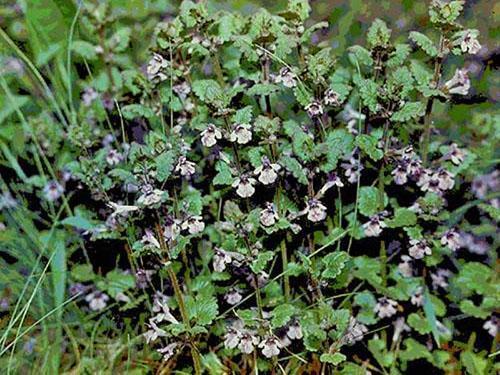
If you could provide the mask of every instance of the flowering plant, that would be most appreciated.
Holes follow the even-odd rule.
[[[203,2],[182,1],[178,16],[155,26],[149,59],[144,69],[124,67],[131,29],[121,29],[107,39],[101,29],[111,16],[102,4],[85,5],[84,16],[90,35],[100,34],[99,49],[80,39],[73,44],[76,60],[100,70],[97,76],[90,75],[79,106],[40,115],[38,121],[58,124],[58,131],[26,121],[4,77],[2,88],[17,110],[12,113],[34,145],[38,175],[28,178],[15,158],[7,158],[17,176],[5,178],[13,183],[18,177],[30,187],[21,193],[40,196],[41,221],[54,223],[35,244],[48,251],[53,275],[70,267],[63,283],[70,282],[70,301],[105,320],[108,329],[114,321],[128,333],[111,359],[110,370],[124,355],[161,371],[181,370],[197,373],[261,372],[316,373],[334,370],[340,373],[405,373],[424,361],[433,371],[483,373],[496,371],[499,285],[495,271],[496,224],[499,218],[498,171],[493,169],[498,138],[495,116],[475,114],[473,122],[490,130],[472,129],[464,138],[434,124],[438,112],[446,119],[448,112],[471,101],[475,89],[460,58],[482,51],[477,30],[466,29],[458,22],[464,1],[431,1],[428,16],[436,33],[428,36],[417,31],[397,38],[385,22],[376,18],[366,33],[366,46],[354,45],[337,58],[326,42],[313,43],[311,37],[328,25],[307,23],[311,5],[305,0],[289,0],[287,9],[276,15],[262,9],[249,17],[223,11],[211,12]],[[21,218],[26,212],[2,177],[3,239],[11,239],[6,248],[16,247],[14,236],[29,222]],[[61,156],[53,156],[37,138],[59,144]],[[2,348],[12,348],[6,343],[15,321],[7,328]],[[55,295],[63,305],[66,293],[55,288]],[[475,323],[478,329],[468,330],[463,321]],[[71,342],[60,329],[58,340]],[[118,256],[106,265],[110,252]]]

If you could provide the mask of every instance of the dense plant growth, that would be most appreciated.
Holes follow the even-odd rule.
[[[2,153],[1,200],[1,363],[10,373],[29,368],[22,355],[30,348],[47,374],[74,370],[83,373],[145,373],[179,371],[186,373],[410,373],[425,368],[435,373],[495,374],[498,337],[497,223],[499,218],[498,113],[480,110],[478,103],[492,100],[481,96],[463,62],[482,51],[478,31],[459,24],[464,1],[432,0],[427,17],[433,31],[395,35],[388,23],[376,18],[366,31],[366,44],[349,47],[344,55],[335,57],[329,41],[314,37],[329,25],[308,23],[310,6],[306,0],[290,0],[287,9],[275,15],[263,9],[249,16],[223,11],[213,12],[203,3],[184,1],[168,20],[110,28],[120,17],[104,2],[84,2],[76,8],[62,5],[60,14],[70,13],[69,33],[51,51],[41,39],[36,62],[32,62],[3,29],[0,33],[7,51],[1,77],[0,146]],[[453,110],[471,107],[459,133],[454,125]],[[149,46],[150,59],[141,66],[140,51]],[[134,33],[141,33],[140,45],[133,46]],[[435,126],[438,116],[447,126]]]

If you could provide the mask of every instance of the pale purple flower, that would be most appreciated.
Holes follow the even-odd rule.
[[[323,101],[325,105],[330,106],[338,106],[341,104],[340,99],[340,94],[331,89],[327,89],[324,94],[324,96]]]
[[[208,124],[207,128],[201,132],[201,140],[202,144],[206,147],[211,147],[213,146],[218,142],[216,141],[222,138],[222,134],[220,130],[213,124]]]
[[[191,216],[186,219],[182,224],[181,227],[183,230],[188,230],[189,234],[195,234],[199,233],[203,231],[205,227],[205,223],[202,220],[204,219],[200,216],[198,216],[194,215],[196,216]]]
[[[109,300],[109,296],[106,294],[100,291],[94,291],[86,296],[85,298],[86,302],[88,302],[90,309],[94,311],[99,311],[104,309],[107,305],[107,301]]]
[[[411,297],[411,303],[416,306],[423,306],[424,298],[423,289],[422,287],[418,287],[414,292]]]
[[[351,316],[349,319],[349,323],[347,328],[343,336],[340,341],[342,345],[351,345],[358,341],[361,341],[363,338],[365,333],[368,332],[368,328],[363,324],[358,322],[355,317]]]
[[[262,225],[268,227],[274,225],[276,221],[276,220],[280,219],[275,209],[275,207],[273,203],[267,202],[264,209],[260,211],[260,221]]]
[[[432,285],[434,289],[440,287],[444,289],[448,288],[448,279],[451,275],[451,271],[441,268],[436,271],[436,273],[432,273],[430,274],[432,281]]]
[[[444,88],[448,93],[452,94],[463,95],[467,95],[470,88],[470,81],[467,75],[467,69],[457,69],[453,77],[444,84]]]
[[[323,221],[326,217],[326,212],[327,208],[319,200],[312,198],[307,203],[306,211],[308,220],[312,221],[313,222],[318,222]]]
[[[166,68],[169,66],[168,60],[164,59],[162,55],[155,53],[154,52],[153,56],[149,62],[146,71],[148,79],[154,82],[160,82],[165,80],[169,77],[165,73]]]
[[[64,190],[63,186],[56,181],[52,180],[47,183],[43,189],[43,192],[46,200],[53,202],[61,197],[64,191]]]
[[[240,340],[238,344],[238,349],[243,353],[247,354],[251,354],[254,350],[254,349],[259,342],[259,339],[254,332],[250,331],[243,331],[240,336]]]
[[[233,130],[230,134],[229,139],[232,142],[236,142],[239,144],[246,144],[251,141],[252,137],[251,126],[250,124],[237,124],[233,126]]]
[[[158,353],[162,354],[162,357],[163,361],[168,361],[175,353],[176,348],[180,345],[177,343],[171,343],[164,347],[156,350]]]
[[[477,38],[480,33],[476,30],[466,30],[463,34],[461,38],[458,39],[457,44],[459,44],[462,52],[472,54],[476,54],[480,51],[482,47]]]
[[[448,229],[442,236],[440,240],[440,241],[442,245],[447,247],[453,251],[455,251],[461,247],[461,240],[460,235],[457,231],[453,229]]]
[[[161,248],[160,243],[156,238],[154,233],[151,229],[146,229],[144,234],[140,242],[146,247],[151,247],[154,249],[159,249]]]
[[[175,168],[175,172],[180,172],[181,176],[190,176],[194,174],[195,172],[195,163],[187,160],[185,156],[180,156],[178,160],[178,162]]]
[[[146,323],[146,326],[150,328],[150,329],[143,334],[147,344],[148,344],[155,341],[160,337],[166,337],[167,335],[166,331],[158,327],[153,320],[150,319],[149,323],[150,324]]]
[[[320,102],[316,100],[314,100],[305,107],[305,109],[310,117],[313,118],[315,118],[322,115],[323,113],[323,108]]]
[[[233,288],[227,292],[224,296],[224,298],[228,304],[232,305],[236,305],[237,304],[242,300],[242,296],[237,288]]]
[[[230,264],[232,262],[232,258],[229,252],[227,252],[224,250],[219,248],[215,248],[215,253],[213,259],[213,266],[215,271],[218,272],[222,272],[226,269],[226,264]]]
[[[279,339],[273,336],[269,335],[268,334],[259,344],[259,348],[262,348],[262,353],[268,358],[279,355],[282,345]]]
[[[279,73],[275,78],[275,82],[278,83],[283,83],[284,86],[290,88],[295,87],[297,83],[295,74],[287,67],[284,67],[280,69]]]
[[[438,182],[439,180],[438,186],[440,190],[449,190],[453,188],[454,184],[454,176],[448,171],[442,168],[440,168],[435,174],[433,177],[437,178]]]
[[[163,229],[163,235],[166,240],[171,241],[175,240],[180,233],[181,229],[180,220],[176,219],[170,215],[167,215],[165,219],[165,225]]]
[[[232,183],[232,187],[237,188],[236,192],[240,197],[245,198],[251,197],[255,192],[254,184],[255,185],[256,184],[256,180],[248,175],[249,174],[243,174]]]
[[[294,320],[289,326],[287,331],[287,335],[290,339],[295,340],[300,339],[303,337],[303,333],[300,325],[298,321]]]
[[[262,184],[267,185],[271,184],[275,182],[278,176],[277,172],[281,169],[280,165],[276,163],[271,163],[267,156],[263,156],[261,160],[262,164],[255,169],[254,174],[259,176],[258,179]]]
[[[431,255],[432,251],[430,247],[428,246],[426,241],[422,239],[420,240],[411,239],[410,242],[411,247],[409,249],[409,255],[415,259],[420,259],[424,258],[425,255]]]
[[[495,316],[491,316],[491,318],[484,323],[483,327],[492,337],[496,337],[497,335],[500,322],[498,318]]]
[[[374,312],[380,317],[378,318],[388,318],[392,316],[397,313],[397,310],[398,304],[396,301],[389,299],[385,297],[380,297],[382,298],[379,298],[377,303],[374,308]]]
[[[383,229],[383,228],[387,227],[383,220],[383,216],[379,214],[372,216],[369,221],[364,224],[363,223],[364,234],[368,237],[377,237],[381,234]]]
[[[341,165],[345,170],[345,175],[350,183],[356,183],[360,175],[360,173],[363,169],[363,167],[359,162],[358,160],[352,157],[351,157],[348,162],[349,163],[342,163]]]
[[[403,332],[410,332],[411,330],[409,326],[405,323],[405,319],[404,317],[400,317],[392,324],[394,325],[394,329],[392,338],[392,342],[394,342],[398,341],[400,337]]]
[[[464,161],[465,155],[465,151],[464,151],[458,147],[456,143],[452,143],[449,148],[448,152],[445,156],[451,160],[453,164],[458,165],[459,165]]]
[[[106,156],[106,160],[107,164],[111,166],[115,166],[122,162],[123,158],[123,156],[115,149],[111,149],[107,152]]]
[[[98,98],[98,94],[96,90],[94,88],[90,87],[86,87],[84,90],[84,92],[82,94],[82,101],[83,105],[87,107],[91,105],[94,100]]]
[[[172,90],[183,100],[185,100],[190,93],[191,92],[191,88],[188,82],[187,81],[183,81],[183,82],[177,84],[172,87]]]
[[[407,183],[408,179],[408,171],[409,173],[407,166],[403,163],[399,163],[396,167],[391,173],[393,177],[394,182],[398,185],[403,185]]]
[[[413,264],[412,266],[413,259],[409,256],[405,255],[401,255],[401,260],[403,261],[398,264],[398,269],[401,274],[405,277],[412,277],[413,275]]]

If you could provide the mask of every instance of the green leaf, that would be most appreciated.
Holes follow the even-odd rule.
[[[338,365],[347,359],[347,358],[344,354],[337,352],[333,354],[327,353],[325,353],[320,356],[320,361],[326,363],[332,364],[332,365],[336,366]]]
[[[274,252],[272,251],[266,251],[264,252],[259,252],[259,253],[257,257],[250,266],[251,269],[257,274],[264,270],[267,266],[267,265],[274,257]]]
[[[61,221],[62,224],[71,226],[78,229],[89,230],[93,229],[94,225],[88,220],[87,219],[80,216],[72,216],[66,218]]]
[[[364,106],[368,107],[371,112],[377,112],[378,108],[378,99],[379,87],[376,82],[370,79],[361,79],[358,83],[359,92]]]
[[[391,34],[391,30],[387,26],[385,22],[379,19],[375,19],[375,20],[372,24],[368,30],[367,35],[367,41],[370,48],[372,49],[376,47],[381,47],[386,48],[389,44]]]
[[[280,160],[280,164],[284,166],[284,168],[288,171],[297,179],[299,183],[306,185],[308,184],[308,179],[306,174],[303,168],[299,162],[294,157],[283,155]]]
[[[379,206],[379,193],[377,188],[370,186],[362,186],[359,191],[359,199],[358,206],[360,213],[364,215],[369,217],[374,215],[380,211]],[[384,208],[388,201],[388,197],[384,192]]]
[[[231,185],[233,181],[233,177],[231,171],[231,170],[228,164],[222,161],[218,161],[215,166],[216,171],[218,172],[212,181],[213,185]]]
[[[135,279],[133,275],[124,273],[124,272],[118,270],[114,270],[107,273],[106,276],[105,281],[98,282],[98,287],[107,292],[111,297],[115,298],[118,293],[122,293],[129,289],[135,288]]]
[[[430,56],[433,57],[437,56],[438,52],[438,51],[433,42],[425,35],[419,32],[413,31],[409,33],[409,38],[413,41],[425,52]]]
[[[467,373],[473,375],[486,374],[486,369],[488,364],[487,360],[474,353],[470,351],[462,352],[460,357],[461,361],[464,365],[467,371]]]
[[[381,159],[383,156],[383,151],[377,148],[378,144],[378,139],[371,135],[366,134],[362,134],[356,137],[356,145],[361,148],[361,150],[365,152],[371,159],[376,161]]]
[[[415,213],[409,209],[405,208],[399,208],[395,210],[393,218],[385,221],[388,227],[393,228],[409,226],[415,225],[417,221],[417,218]]]
[[[373,64],[373,60],[371,56],[370,52],[361,46],[357,45],[348,48],[349,56],[349,58],[351,62],[355,67],[356,65],[356,61],[359,65],[372,66]]]
[[[71,269],[71,276],[75,281],[82,282],[86,282],[93,281],[95,277],[95,275],[93,271],[92,266],[88,264],[76,264],[78,265],[74,265]]]
[[[171,174],[174,167],[176,156],[175,152],[173,150],[169,150],[164,152],[155,158],[156,170],[156,177],[158,181],[163,182],[168,179]]]
[[[354,147],[354,136],[350,133],[344,129],[335,129],[329,132],[324,143],[320,145],[322,153],[326,155],[326,162],[322,164],[320,168],[325,172],[329,172],[337,168],[338,161],[346,155],[349,155],[352,151]]]
[[[281,304],[275,307],[271,313],[271,326],[274,328],[278,328],[283,326],[289,322],[294,314],[296,310],[294,306],[290,304]]]
[[[322,273],[322,277],[328,279],[333,279],[337,277],[342,271],[346,265],[347,262],[350,258],[346,252],[342,251],[337,251],[339,252],[334,252],[327,255],[323,257],[322,262],[326,267]]]
[[[396,44],[395,47],[394,51],[392,51],[389,58],[387,62],[387,66],[390,68],[394,68],[399,67],[405,62],[411,51],[410,45],[406,44]]]
[[[391,116],[391,120],[398,122],[405,122],[411,119],[416,119],[424,115],[425,109],[425,105],[420,102],[409,102],[404,104],[402,108],[396,112]]]
[[[155,116],[153,110],[143,105],[137,104],[131,104],[125,106],[121,108],[122,114],[125,119],[132,120],[139,117],[151,118]]]
[[[196,323],[201,326],[205,326],[210,325],[217,316],[218,312],[218,308],[217,299],[213,296],[207,295],[200,293],[194,298],[188,295],[185,300],[188,313],[190,319],[194,319]]]
[[[438,347],[440,346],[440,333],[437,327],[437,323],[434,306],[430,297],[430,294],[427,288],[425,288],[424,297],[424,301],[423,308],[427,321],[431,327],[432,333]]]
[[[86,41],[82,40],[76,40],[78,41],[73,41],[71,47],[72,51],[76,53],[85,59],[89,61],[91,61],[97,58],[96,48],[97,47],[92,44]]]
[[[265,96],[270,95],[280,90],[280,86],[276,85],[277,84],[265,83],[255,83],[251,88],[246,91],[246,94],[250,96]]]

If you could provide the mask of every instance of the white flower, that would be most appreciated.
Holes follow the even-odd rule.
[[[313,118],[317,117],[323,114],[323,108],[320,102],[316,100],[314,100],[305,107],[305,109],[310,117]]]
[[[498,318],[494,316],[492,316],[489,320],[484,323],[483,328],[488,331],[488,332],[492,337],[496,337],[498,332],[498,327],[500,322]]]
[[[150,320],[157,323],[160,323],[164,321],[168,321],[168,322],[173,324],[177,324],[179,323],[177,319],[172,315],[168,306],[165,301],[163,301],[155,300],[155,308],[156,310],[160,309],[160,311]]]
[[[444,190],[448,190],[452,189],[454,185],[454,181],[453,177],[454,177],[451,173],[444,169],[440,168],[435,174],[434,177],[439,181],[438,185],[439,189]]]
[[[229,327],[228,327],[227,331],[224,337],[224,346],[228,349],[233,349],[237,347],[239,343],[242,333],[243,326],[243,322],[239,320],[235,322]]]
[[[408,179],[408,169],[406,165],[402,163],[399,163],[396,167],[391,173],[393,176],[394,182],[398,185],[403,185],[407,183]]]
[[[306,209],[308,221],[309,220],[313,222],[318,222],[324,220],[326,217],[326,212],[327,208],[318,200],[313,198],[308,201]]]
[[[405,277],[412,277],[413,273],[412,258],[406,255],[402,255],[401,258],[402,262],[398,264],[398,269],[401,274]]]
[[[271,163],[267,156],[263,156],[261,160],[263,164],[255,169],[254,174],[259,176],[258,180],[265,185],[271,184],[278,178],[277,172],[281,169],[280,165],[275,163]]]
[[[108,165],[113,166],[117,165],[123,160],[123,156],[116,150],[114,149],[110,149],[107,154],[106,157],[106,163],[107,161]]]
[[[436,173],[430,176],[427,175],[427,171],[424,171],[420,177],[418,183],[417,181],[417,185],[421,184],[420,186],[422,191],[428,191],[436,193],[440,193],[441,192],[440,185],[441,181],[438,177]]]
[[[137,202],[139,205],[148,206],[154,205],[160,202],[161,202],[164,193],[163,191],[158,189],[154,189],[154,190],[143,193],[138,199]]]
[[[185,156],[180,156],[178,160],[178,162],[175,168],[175,172],[180,172],[181,176],[190,176],[194,174],[195,172],[195,163],[187,160]]]
[[[201,135],[201,139],[202,143],[205,147],[210,147],[214,146],[217,142],[217,140],[222,138],[222,134],[220,130],[214,125],[209,123],[206,129],[202,131]]]
[[[303,337],[303,333],[300,325],[298,321],[294,321],[293,323],[289,325],[287,332],[287,336],[291,339],[293,340],[300,339]]]
[[[328,179],[326,183],[322,186],[317,195],[319,197],[323,196],[331,187],[335,186],[339,187],[343,187],[344,185],[341,180],[335,172],[333,172],[328,175]]]
[[[109,296],[102,292],[98,291],[94,291],[86,296],[85,299],[89,304],[90,309],[94,311],[98,311],[103,310],[106,306],[109,299]]]
[[[338,106],[340,105],[340,94],[331,89],[329,89],[325,91],[323,101],[325,105]]]
[[[465,156],[465,152],[458,147],[456,143],[452,143],[447,154],[447,158],[451,159],[452,163],[456,165],[460,165],[463,161]]]
[[[168,61],[164,59],[160,54],[154,53],[152,59],[150,60],[146,69],[147,75],[149,80],[154,81],[163,81],[168,78],[164,71],[169,65]]]
[[[151,318],[148,325],[147,323],[146,326],[150,327],[151,329],[147,331],[142,335],[146,338],[146,343],[148,344],[155,341],[160,337],[166,337],[167,335],[166,331],[163,330],[158,327],[157,326]]]
[[[259,343],[259,347],[262,348],[262,353],[268,358],[279,355],[280,351],[280,349],[282,346],[280,340],[276,338],[273,336],[268,335]]]
[[[439,268],[436,273],[431,273],[432,285],[434,289],[440,287],[444,289],[448,288],[448,279],[451,275],[451,271],[444,269]]]
[[[344,335],[341,339],[341,344],[351,345],[358,341],[362,340],[364,335],[368,330],[366,326],[358,322],[357,319],[351,316],[349,320],[349,324]]]
[[[403,332],[410,332],[411,330],[409,326],[405,323],[405,321],[404,317],[400,317],[392,324],[394,325],[394,329],[393,333],[392,342],[396,342],[399,338]]]
[[[165,225],[163,229],[163,235],[165,239],[171,241],[175,240],[180,233],[181,229],[181,226],[179,225],[180,221],[176,219],[169,215],[168,215],[165,220]]]
[[[200,216],[190,216],[189,218],[182,223],[182,229],[184,230],[188,229],[189,234],[195,234],[203,231],[205,227],[205,223],[202,221],[202,217]]]
[[[163,361],[167,361],[175,354],[175,350],[179,344],[177,343],[172,343],[162,348],[158,349],[157,350],[158,353],[162,354],[162,357]]]
[[[147,229],[145,230],[145,234],[142,238],[140,242],[146,246],[152,246],[153,248],[160,249],[161,247],[159,242],[154,235],[153,231],[149,229]]]
[[[91,87],[86,87],[82,95],[82,99],[83,105],[87,107],[91,105],[94,100],[98,98],[99,95],[95,89]]]
[[[360,122],[364,121],[366,117],[367,116],[363,114],[354,110],[350,104],[347,104],[341,114],[342,118],[347,124],[347,128],[350,133],[354,134],[358,134],[358,130],[357,130]]]
[[[422,306],[424,301],[423,287],[418,287],[412,295],[411,298],[411,303],[416,306]]]
[[[452,229],[448,229],[442,236],[440,240],[440,241],[443,246],[446,246],[453,251],[455,251],[461,247],[461,239],[459,234],[456,230]]]
[[[415,259],[421,259],[426,255],[431,255],[432,251],[425,240],[417,240],[413,239],[409,241],[412,246],[409,249],[409,255]]]
[[[250,177],[246,174],[244,174],[240,177],[235,179],[235,180],[231,186],[237,188],[236,192],[240,197],[245,198],[250,197],[255,193],[255,189],[253,185],[255,185],[256,181],[255,179]]]
[[[397,308],[398,304],[396,301],[389,299],[385,297],[380,297],[382,298],[379,298],[377,303],[374,309],[374,311],[379,317],[380,318],[387,318],[392,316],[397,313]]]
[[[238,345],[238,349],[243,353],[248,354],[252,353],[254,351],[254,347],[259,343],[259,339],[258,338],[253,332],[249,331],[244,331],[241,335],[240,337],[240,341]]]
[[[121,205],[113,202],[109,202],[108,204],[107,202],[107,206],[113,209],[114,211],[111,215],[111,217],[114,217],[118,215],[126,215],[130,212],[136,211],[139,210],[139,206],[129,205]]]
[[[231,142],[235,142],[235,141],[240,144],[244,144],[249,143],[252,138],[251,125],[249,124],[237,124],[233,126],[233,130],[230,134],[229,139]]]
[[[291,88],[296,86],[296,77],[294,73],[287,67],[284,67],[280,69],[278,76],[275,77],[275,82],[278,83],[282,83],[286,87]]]
[[[453,77],[444,84],[444,88],[449,94],[467,95],[470,88],[470,81],[467,75],[467,69],[457,69]]]
[[[60,184],[56,181],[52,180],[54,181],[49,181],[45,186],[43,190],[44,195],[46,200],[53,202],[61,197],[64,191],[64,189],[61,184]]]
[[[345,175],[350,183],[354,183],[357,182],[358,178],[363,167],[358,161],[352,157],[351,157],[348,162],[349,163],[342,163],[341,165],[345,170]]]
[[[230,264],[232,262],[232,258],[229,252],[227,252],[222,249],[217,248],[216,247],[215,252],[213,259],[213,266],[215,271],[218,272],[222,272],[226,269],[226,264]]]
[[[191,91],[191,88],[188,82],[186,81],[181,82],[183,83],[179,83],[173,86],[172,89],[182,100],[185,100]]]
[[[239,303],[242,299],[242,295],[240,294],[238,289],[234,288],[228,291],[229,292],[224,295],[224,298],[228,304],[233,305],[235,305]]]
[[[460,45],[461,50],[465,53],[476,54],[479,52],[482,47],[477,39],[477,37],[479,33],[477,30],[467,30],[459,40],[457,41]]]
[[[382,219],[381,215],[377,214],[377,215],[372,216],[369,221],[364,224],[363,223],[364,232],[367,237],[375,237],[379,236],[382,232],[382,229],[386,227],[386,225]]]
[[[273,203],[267,202],[266,204],[266,208],[262,209],[260,213],[260,221],[262,225],[268,227],[274,225],[276,221],[276,220],[280,219],[275,209],[275,207]]]

